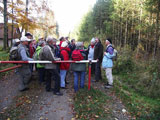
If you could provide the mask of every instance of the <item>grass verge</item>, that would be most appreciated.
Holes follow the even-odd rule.
[[[75,111],[77,115],[76,116],[77,119],[82,120],[103,120],[108,118],[109,120],[111,117],[112,116],[110,111],[109,110],[105,110],[105,107],[108,102],[107,102],[109,99],[109,97],[108,97],[102,92],[96,89],[91,88],[91,89],[89,92],[86,86],[84,89],[80,89],[79,92],[77,92],[75,97],[74,100],[75,101],[74,104]]]
[[[123,102],[129,110],[132,115],[136,117],[137,120],[159,120],[160,118],[160,99],[156,99],[143,95],[135,90],[133,87],[133,89],[127,85],[122,81],[126,80],[124,81],[128,81],[132,80],[133,81],[138,78],[132,76],[135,76],[130,74],[134,74],[135,73],[131,73],[129,74],[122,74],[117,76],[114,85],[114,89],[113,89],[116,93],[122,100]]]

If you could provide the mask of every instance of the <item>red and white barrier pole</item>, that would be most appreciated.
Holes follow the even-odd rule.
[[[90,90],[91,84],[91,65],[92,63],[96,63],[98,61],[96,60],[88,60],[76,61],[68,60],[66,61],[0,61],[0,64],[17,63],[17,64],[20,63],[18,64],[23,64],[38,63],[45,63],[43,64],[48,63],[89,63],[89,67],[88,82],[88,90]],[[15,69],[19,67],[21,67],[21,65],[17,65],[19,66],[13,66],[15,67],[8,68],[4,70],[1,70],[0,72],[4,72]]]
[[[2,72],[4,72],[18,68],[22,66],[23,65],[19,65],[12,67],[2,70],[0,70],[0,74]]]

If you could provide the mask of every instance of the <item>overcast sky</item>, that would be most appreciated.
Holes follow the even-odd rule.
[[[74,27],[78,25],[78,24],[81,20],[81,19],[85,14],[86,12],[87,14],[88,10],[92,8],[96,1],[97,0],[48,0],[50,7],[54,10],[55,14],[56,21],[57,21],[60,27],[60,31],[62,34],[63,35],[68,35],[68,33],[73,31]]]

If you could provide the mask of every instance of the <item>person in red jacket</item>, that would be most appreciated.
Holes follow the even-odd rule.
[[[63,89],[67,88],[65,86],[65,81],[67,70],[69,70],[70,64],[68,63],[61,63],[60,65],[60,69],[61,83],[61,88],[65,88]],[[68,44],[65,40],[62,44],[60,49],[61,53],[60,52],[61,56],[61,59],[64,60],[69,60],[69,56],[70,48],[69,49]]]

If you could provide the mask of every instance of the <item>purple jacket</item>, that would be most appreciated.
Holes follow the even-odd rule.
[[[106,52],[111,54],[112,55],[114,51],[114,49],[111,44],[109,44],[106,49]]]

